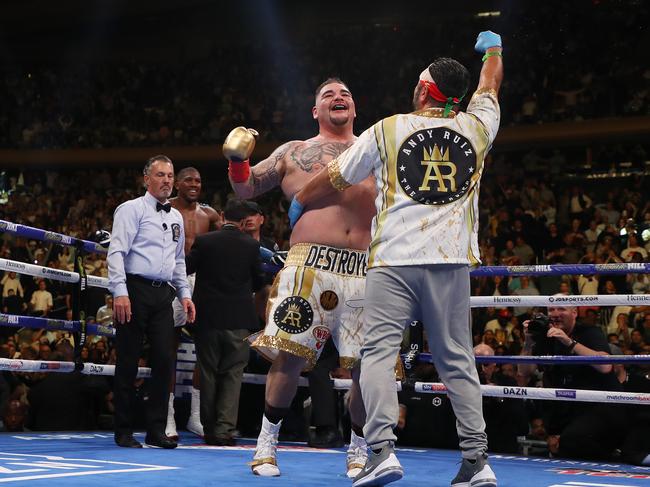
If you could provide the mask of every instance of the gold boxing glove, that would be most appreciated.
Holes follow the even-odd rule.
[[[253,152],[255,145],[255,138],[259,135],[256,130],[240,126],[233,129],[228,135],[223,145],[223,154],[227,160],[235,162],[241,162],[247,160]]]

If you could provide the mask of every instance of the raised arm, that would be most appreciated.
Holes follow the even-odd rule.
[[[475,50],[480,53],[484,53],[483,59],[484,63],[480,75],[477,91],[484,90],[482,91],[493,90],[498,94],[503,78],[502,45],[500,35],[490,31],[484,31],[479,34],[475,46]]]
[[[239,198],[253,198],[280,185],[285,172],[285,156],[296,142],[289,142],[275,149],[269,157],[251,168],[249,159],[254,149],[257,132],[237,126],[228,136],[224,143],[223,150],[224,156],[229,160],[229,178],[233,189]]]

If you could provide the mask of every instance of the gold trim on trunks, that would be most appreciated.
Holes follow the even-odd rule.
[[[339,361],[340,367],[347,369],[352,369],[356,366],[360,359],[358,358],[349,357],[345,357],[341,356],[340,358],[339,356]]]
[[[316,362],[316,352],[308,347],[291,341],[284,338],[280,338],[275,336],[263,335],[256,338],[251,347],[255,348],[258,352],[268,360],[272,362],[273,358],[262,349],[267,348],[287,352],[307,360],[307,364],[304,370],[311,370],[314,366]]]

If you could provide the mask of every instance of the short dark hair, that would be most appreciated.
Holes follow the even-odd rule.
[[[447,97],[460,98],[466,95],[469,86],[470,78],[469,72],[465,66],[453,59],[443,57],[435,60],[429,65],[428,70],[432,78],[442,93]]]
[[[173,165],[173,163],[171,159],[165,155],[160,154],[154,156],[147,160],[147,161],[143,169],[143,174],[145,175],[149,175],[151,166],[156,162],[158,161],[162,161]]]
[[[190,167],[186,167],[181,169],[176,176],[176,179],[179,180],[183,179],[187,174],[191,172],[195,172],[200,175],[200,172],[195,168],[191,166]]]
[[[224,211],[224,216],[225,220],[233,222],[238,222],[250,215],[250,208],[245,200],[244,200],[234,198],[227,201]]]
[[[316,101],[320,93],[324,86],[331,83],[336,83],[341,84],[345,86],[349,89],[347,84],[338,77],[329,77],[316,88],[315,95],[315,99]]]

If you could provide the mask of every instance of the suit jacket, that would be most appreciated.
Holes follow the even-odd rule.
[[[196,322],[198,326],[218,327],[224,329],[256,329],[259,325],[252,295],[264,285],[264,275],[262,271],[258,241],[230,225],[226,225],[220,230],[197,236],[190,251],[186,257],[187,274],[197,272],[193,299],[197,311]]]

